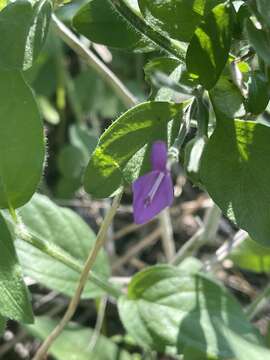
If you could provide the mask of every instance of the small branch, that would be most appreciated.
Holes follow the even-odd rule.
[[[265,288],[254,300],[246,309],[246,314],[249,320],[252,320],[263,307],[268,303],[269,303],[270,293],[270,284],[268,284]]]
[[[219,223],[221,216],[221,210],[214,204],[206,213],[203,227],[198,230],[180,249],[171,262],[172,264],[177,265],[181,262],[193,252],[199,249],[204,244],[212,241],[215,237],[218,230]]]
[[[41,346],[32,360],[43,360],[46,356],[49,349],[52,344],[60,334],[66,325],[70,320],[73,316],[76,310],[80,300],[81,295],[87,282],[90,270],[92,269],[99,252],[104,245],[106,238],[107,231],[111,223],[119,205],[122,196],[122,192],[114,198],[112,205],[105,218],[98,233],[94,247],[91,251],[82,271],[76,291],[72,299],[64,316],[56,327],[51,333]]]
[[[232,251],[234,249],[240,245],[247,237],[247,233],[243,230],[239,230],[235,235],[231,241],[228,241],[223,244],[216,252],[216,253],[212,259],[206,263],[204,267],[206,271],[214,270],[213,269],[213,268],[227,257]]]
[[[95,328],[92,335],[89,346],[89,352],[93,352],[94,350],[101,332],[105,315],[108,299],[106,296],[101,298],[98,310],[97,318]]]
[[[175,252],[176,252],[174,239],[173,234],[173,230],[170,215],[169,209],[167,208],[161,212],[159,216],[159,220],[161,232],[161,237],[163,249],[167,260],[169,261],[175,256]]]
[[[122,266],[133,257],[135,256],[147,247],[154,244],[160,237],[162,233],[160,228],[158,228],[151,233],[142,240],[131,247],[127,253],[113,264],[112,269],[114,271],[118,269]]]
[[[134,97],[124,85],[108,67],[91,51],[83,44],[80,41],[72,31],[67,27],[53,14],[52,17],[52,21],[57,32],[61,39],[76,53],[83,59],[85,60],[87,64],[95,70],[99,75],[115,92],[123,102],[128,108],[135,105],[137,102],[136,98]]]

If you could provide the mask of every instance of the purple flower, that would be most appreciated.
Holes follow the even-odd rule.
[[[136,224],[142,224],[149,221],[166,207],[171,206],[174,197],[173,190],[173,185],[170,173],[167,167],[167,149],[166,144],[162,141],[156,141],[152,147],[151,159],[152,171],[140,177],[132,183],[133,195],[133,206],[134,220]]]

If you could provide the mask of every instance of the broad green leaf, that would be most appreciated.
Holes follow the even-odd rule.
[[[1,315],[0,317],[0,336],[4,333],[6,325],[6,322],[5,317],[4,319]]]
[[[233,349],[228,345],[229,335],[224,332],[218,331],[217,324],[222,324],[224,328],[234,332],[252,343],[258,344],[262,341],[255,328],[249,323],[236,300],[220,285],[209,278],[205,275],[188,273],[180,269],[165,265],[161,265],[148,268],[135,275],[129,285],[127,295],[121,297],[118,303],[120,317],[126,329],[135,340],[144,347],[164,352],[170,347],[176,347],[179,353],[186,347],[192,347],[212,357],[233,358],[235,354]]]
[[[268,190],[270,179],[270,172],[267,165],[270,160],[270,150],[269,146],[270,128],[266,125],[250,121],[232,120],[223,117],[217,114],[217,123],[216,128],[207,145],[202,158],[200,178],[205,188],[213,199],[226,215],[240,227],[246,230],[254,240],[265,246],[270,246],[270,210],[269,206],[270,198],[270,193]]]
[[[81,179],[76,179],[61,177],[58,181],[54,189],[54,193],[56,198],[61,199],[74,199],[75,192],[81,187]]]
[[[257,9],[263,19],[268,26],[270,26],[270,12],[269,1],[267,0],[258,0],[256,1],[257,5]]]
[[[0,97],[1,101],[0,112],[0,208],[19,207],[28,202],[36,190],[41,178],[45,151],[43,130],[39,112],[33,95],[30,89],[24,81],[21,74],[16,71],[0,71]]]
[[[196,28],[201,21],[204,15],[205,6],[206,0],[169,0],[165,1],[155,0],[139,0],[138,2],[142,13],[148,23],[155,29],[165,34],[166,36],[174,38],[178,40],[188,42],[191,38]]]
[[[50,0],[41,0],[33,2],[29,0],[21,0],[13,2],[9,2],[7,6],[0,12],[0,32],[1,36],[0,59],[0,67],[7,69],[21,69],[25,70],[31,67],[33,63],[39,54],[44,44],[50,22],[52,7]]]
[[[116,48],[142,51],[152,49],[154,45],[149,40],[135,30],[114,8],[110,1],[106,0],[91,0],[79,10],[73,19],[73,26],[77,31],[88,38],[92,41]]]
[[[254,24],[250,19],[247,19],[246,24],[246,30],[248,37],[249,40],[253,48],[254,48],[260,58],[261,57],[266,63],[266,64],[270,65],[270,49],[269,45],[270,37],[268,33],[265,30],[257,28]]]
[[[104,198],[109,196],[117,190],[123,183],[123,172],[125,167],[135,154],[146,145],[158,139],[167,140],[167,124],[175,118],[178,124],[180,124],[182,111],[182,105],[165,102],[146,102],[132,108],[115,121],[104,133],[101,137],[98,145],[91,158],[85,173],[84,184],[86,191],[96,197],[100,198]]]
[[[133,359],[126,351],[122,350],[109,339],[102,335],[99,335],[97,342],[93,350],[90,346],[91,338],[95,332],[91,329],[74,323],[70,323],[51,346],[49,352],[56,360],[65,360],[69,359],[76,360],[129,360]],[[41,340],[45,340],[58,323],[58,322],[47,317],[43,316],[44,317],[36,317],[35,325],[27,327],[28,332]]]
[[[7,4],[7,0],[0,0],[0,12]]]
[[[267,273],[270,272],[270,249],[262,246],[255,242],[248,236],[243,242],[232,251],[229,257],[234,263],[234,265],[246,270],[252,271],[260,273],[265,272]]]
[[[246,111],[244,105],[244,99],[239,90],[233,83],[230,79],[222,75],[219,80],[215,86],[210,92],[211,100],[215,107],[220,113],[229,118],[241,117],[245,115]]]
[[[228,57],[231,44],[232,32],[232,10],[230,5],[226,4],[220,4],[212,9],[196,30],[187,52],[186,61],[188,70],[198,77],[199,81],[206,89],[210,89],[214,86],[226,64]]]
[[[33,318],[32,309],[28,292],[23,280],[21,270],[15,250],[12,237],[5,221],[1,214],[0,215],[0,273],[0,314],[11,319],[23,322],[29,323],[33,322]],[[4,320],[0,315],[0,332],[4,325]]]
[[[250,77],[248,83],[248,95],[246,103],[247,110],[253,114],[259,114],[263,112],[265,110],[270,99],[270,88],[268,82],[268,81],[262,72],[256,71],[252,73],[251,72]]]
[[[71,210],[57,206],[45,196],[36,194],[30,202],[20,210],[20,215],[24,223],[29,230],[43,239],[51,243],[56,245],[66,253],[82,263],[85,261],[95,241],[95,235],[84,221],[75,213]],[[20,240],[16,240],[16,246],[18,254],[24,273],[32,278],[48,287],[72,297],[76,288],[79,276],[76,272],[32,246]],[[108,259],[103,251],[101,251],[94,266],[94,270],[99,274],[105,277],[109,276],[109,268]],[[101,295],[102,291],[89,281],[83,294],[83,298],[93,298]]]

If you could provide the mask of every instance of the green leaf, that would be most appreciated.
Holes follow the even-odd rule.
[[[267,0],[258,0],[256,1],[257,7],[257,9],[263,19],[268,26],[270,26],[270,12],[269,1]]]
[[[189,71],[197,76],[200,82],[206,89],[210,89],[214,86],[223,70],[227,61],[231,44],[232,34],[232,8],[227,4],[220,4],[213,8],[204,20],[196,30],[187,52],[186,59],[187,67]]]
[[[252,73],[251,72],[250,77],[248,83],[248,97],[246,103],[247,110],[253,114],[259,114],[263,112],[266,108],[270,98],[270,88],[268,82],[268,81],[264,75],[259,71],[256,71]]]
[[[80,262],[84,262],[95,242],[95,235],[84,221],[75,213],[69,209],[60,207],[56,205],[45,196],[36,194],[30,202],[20,210],[20,215],[27,228],[32,232],[47,241],[58,246],[66,253],[73,257]],[[65,265],[52,258],[25,242],[17,239],[16,246],[18,254],[24,273],[32,278],[48,287],[72,297],[77,286],[79,274]],[[94,270],[99,274],[105,277],[109,277],[109,265],[107,256],[101,251],[94,266]],[[93,298],[101,295],[103,292],[89,281],[83,294],[83,298]]]
[[[0,13],[0,32],[1,36],[0,59],[0,67],[7,69],[21,69],[25,70],[31,67],[39,54],[44,44],[46,37],[50,21],[52,8],[50,0],[41,0],[33,2],[26,0],[18,0],[20,1],[10,2]]]
[[[180,125],[182,110],[182,105],[165,102],[146,102],[132,108],[115,121],[104,133],[101,137],[98,146],[92,156],[85,173],[84,184],[86,191],[96,197],[100,198],[104,198],[109,196],[117,190],[123,183],[123,171],[129,160],[140,150],[146,145],[158,139],[166,139],[167,129],[167,124],[175,118]]]
[[[216,109],[223,115],[229,118],[241,117],[245,115],[246,113],[244,105],[244,99],[239,90],[233,83],[230,79],[222,75],[219,80],[215,86],[210,92],[211,100]]]
[[[100,334],[93,350],[90,346],[91,338],[95,332],[92,329],[84,327],[74,323],[69,323],[65,328],[50,348],[49,353],[54,356],[58,360],[68,360],[66,359],[80,360],[131,360],[131,356],[127,352],[122,350],[109,339]],[[45,340],[59,322],[44,316],[42,317],[36,317],[35,325],[27,327],[28,332],[41,340]]]
[[[189,141],[185,148],[185,155],[184,166],[188,176],[192,181],[195,185],[196,184],[200,183],[200,175],[199,173],[202,155],[208,140],[206,136],[196,136],[195,138]]]
[[[247,31],[248,38],[252,46],[255,50],[260,58],[267,63],[266,64],[270,65],[270,50],[269,45],[270,37],[268,33],[265,30],[257,28],[254,24],[250,19],[247,19],[246,24],[246,33]]]
[[[23,280],[20,265],[19,265],[12,238],[6,223],[1,214],[0,215],[0,245],[1,249],[0,256],[0,314],[11,319],[23,322],[29,323],[33,322],[33,316],[32,309],[28,292]],[[0,315],[0,333],[4,325],[4,320]]]
[[[188,273],[180,269],[165,265],[161,265],[148,268],[135,275],[128,287],[128,294],[120,298],[118,303],[120,316],[125,327],[130,334],[138,343],[147,348],[154,349],[163,353],[170,347],[178,347],[178,354],[186,347],[192,347],[210,356],[217,356],[227,358],[234,358],[234,351],[228,344],[228,334],[217,330],[217,324],[222,324],[224,328],[236,333],[253,343],[260,343],[260,338],[256,330],[247,320],[240,306],[230,294],[220,285],[204,275]]]
[[[216,128],[207,145],[202,158],[200,176],[202,182],[209,194],[226,215],[240,227],[246,230],[254,240],[265,246],[270,246],[270,211],[269,206],[270,198],[270,194],[268,190],[270,179],[270,171],[267,166],[270,160],[269,137],[270,139],[270,127],[262,124],[250,121],[234,120],[227,119],[217,114],[217,123]]]
[[[234,265],[246,270],[260,273],[265,272],[267,273],[270,272],[270,249],[262,246],[257,243],[247,236],[247,238],[238,246],[232,251],[229,257],[234,263]]]
[[[142,13],[148,23],[155,29],[165,34],[166,36],[174,38],[178,40],[188,42],[191,38],[196,28],[201,21],[204,15],[205,6],[206,0],[169,0],[165,1],[155,0],[139,0],[139,5]]]
[[[20,73],[16,71],[0,71],[0,98],[1,100],[0,113],[0,208],[19,207],[29,201],[36,189],[41,179],[45,150],[42,124],[36,102],[30,89],[24,81]]]
[[[56,109],[49,100],[49,99],[44,96],[39,96],[38,98],[38,102],[42,115],[47,122],[52,125],[58,125],[60,121],[60,115]]]
[[[190,89],[195,87],[198,83],[190,75],[186,70],[182,63],[180,63],[177,59],[171,58],[162,57],[160,58],[156,58],[148,62],[144,68],[145,76],[146,79],[152,86],[151,98],[157,101],[171,101],[180,102],[187,98],[186,96],[178,93],[172,89],[164,86],[157,86],[157,74],[167,75],[165,76],[168,77],[168,81],[172,81],[174,83],[179,84]]]
[[[117,48],[142,51],[153,49],[153,44],[149,42],[149,40],[139,33],[115,10],[110,1],[106,0],[91,0],[79,10],[73,19],[73,26],[77,31],[94,42]]]

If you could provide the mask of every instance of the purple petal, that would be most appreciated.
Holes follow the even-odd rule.
[[[165,208],[168,206],[171,206],[174,197],[173,192],[173,185],[170,173],[168,172],[153,171],[139,178],[134,182],[132,186],[133,190],[133,206],[134,220],[136,224],[143,224],[149,221]],[[151,199],[151,201],[148,201],[149,195],[157,183],[157,179],[161,176],[159,175],[163,175],[162,180],[158,185],[159,185],[154,195]]]
[[[167,147],[164,141],[157,141],[153,143],[152,147],[151,156],[152,170],[166,171],[167,155]]]

